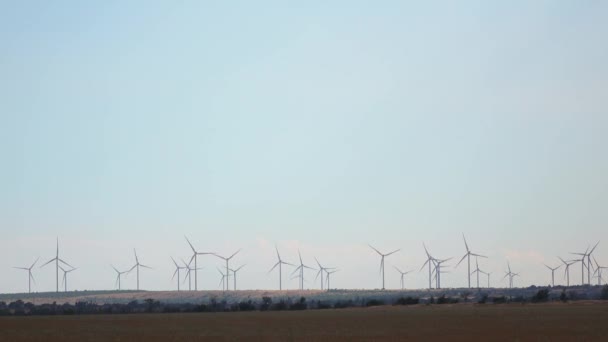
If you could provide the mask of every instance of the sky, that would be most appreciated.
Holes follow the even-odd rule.
[[[379,257],[367,244],[386,252],[402,249],[386,259],[387,288],[399,288],[399,275],[392,266],[416,271],[406,277],[406,288],[424,288],[428,283],[426,272],[418,272],[425,259],[423,241],[436,258],[456,258],[447,264],[454,266],[464,253],[463,233],[473,252],[489,256],[480,260],[480,268],[492,273],[492,286],[507,286],[502,277],[508,263],[521,274],[514,286],[547,285],[551,276],[542,263],[553,265],[601,240],[595,254],[600,264],[608,264],[608,43],[608,4],[603,1],[419,1],[308,1],[304,2],[264,1],[100,1],[0,1],[0,269],[0,292],[26,292],[27,273],[13,268],[53,258],[58,237],[61,258],[77,268],[68,278],[71,290],[114,289],[114,266],[122,270],[134,265],[133,248],[150,270],[141,270],[141,288],[151,290],[176,289],[171,257],[187,259],[191,253],[184,237],[188,236],[198,250],[228,255],[241,248],[232,265],[247,264],[238,277],[240,289],[278,289],[278,273],[267,273],[276,261],[275,244],[286,261],[296,263],[299,248],[305,263],[315,267],[314,258],[341,271],[332,276],[332,288],[380,288]],[[220,258],[200,257],[199,289],[218,289]],[[54,268],[35,266],[33,291],[55,290]],[[443,287],[465,287],[467,270],[464,263],[442,276]],[[306,288],[319,287],[313,272],[306,275]],[[135,288],[135,275],[123,278],[123,288]],[[285,288],[297,288],[298,280],[284,276]],[[571,280],[580,282],[580,267],[573,267]],[[561,269],[556,282],[563,282]]]

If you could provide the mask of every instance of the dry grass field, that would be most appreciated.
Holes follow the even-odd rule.
[[[360,340],[375,341],[380,340],[461,341],[608,341],[608,305],[600,302],[577,302],[568,304],[555,303],[545,304],[474,305],[470,304],[443,305],[389,306],[335,310],[315,310],[291,312],[196,313],[190,314],[165,314],[5,317],[0,318],[0,340],[13,341],[33,340],[38,341],[174,341],[207,339],[212,340],[256,340],[273,341],[305,340],[312,341]]]

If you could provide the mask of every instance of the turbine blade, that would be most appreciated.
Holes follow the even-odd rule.
[[[384,257],[391,255],[400,251],[400,249],[398,249],[396,250],[391,252],[383,256],[386,256]]]
[[[58,259],[60,262],[72,268],[76,268],[75,267],[69,264],[63,260],[62,259]]]
[[[470,251],[468,245],[466,241],[466,239],[464,235],[464,233],[462,234],[465,245],[465,247],[467,251],[468,254]]]
[[[196,254],[197,253],[195,249],[189,240],[186,236],[184,236],[187,241],[187,242],[191,248],[193,252],[194,253]]]
[[[31,270],[34,266],[35,266],[38,261],[39,261],[40,257],[38,257],[35,261],[30,267]]]
[[[40,268],[41,268],[49,264],[57,259],[58,258],[54,258],[52,259],[40,266]]]
[[[144,268],[151,269],[153,269],[151,267],[141,264],[139,264],[139,266]]]
[[[455,268],[459,266],[458,265],[470,254],[468,253],[464,255],[460,260],[455,267]]]
[[[589,255],[591,255],[598,245],[599,244],[599,240],[596,244],[591,250],[588,254]]]
[[[382,255],[382,253],[375,248],[369,244],[368,245],[368,246],[378,253],[380,255]]]
[[[242,250],[240,249],[238,250],[229,257],[228,259],[231,259],[232,258]]]
[[[268,273],[270,273],[281,263],[280,261],[278,262],[272,267]]]
[[[470,254],[477,257],[488,258],[487,256],[473,253]]]

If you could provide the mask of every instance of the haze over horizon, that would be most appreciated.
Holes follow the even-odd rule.
[[[352,1],[290,3],[267,1],[262,3],[105,1],[98,3],[30,1],[0,3],[0,226],[3,247],[0,251],[0,293],[27,291],[27,273],[11,267],[30,265],[39,255],[41,264],[55,256],[55,239],[59,237],[61,258],[78,268],[69,278],[70,289],[113,289],[115,277],[111,264],[122,270],[134,265],[133,248],[137,249],[141,262],[155,269],[140,272],[142,290],[174,290],[172,257],[189,258],[188,237],[198,249],[228,255],[243,247],[231,265],[248,264],[239,274],[239,289],[278,289],[278,274],[267,274],[275,262],[275,242],[285,260],[295,263],[299,247],[306,263],[314,267],[314,258],[342,270],[331,277],[332,288],[380,288],[379,259],[368,243],[384,252],[401,248],[401,252],[386,258],[386,288],[400,288],[399,275],[391,266],[417,270],[404,280],[408,289],[428,286],[427,272],[418,272],[425,259],[423,241],[437,258],[454,257],[453,266],[464,255],[463,232],[473,252],[489,256],[479,267],[492,273],[493,286],[508,286],[503,277],[507,261],[521,274],[514,286],[549,285],[550,273],[542,264],[551,266],[601,240],[595,254],[599,263],[608,265],[608,63],[608,2],[516,1],[507,3],[386,1],[380,4]],[[200,257],[199,289],[219,289],[218,258]],[[55,291],[55,272],[50,266],[34,269],[35,291]],[[442,287],[466,287],[466,268],[464,264],[442,276]],[[572,267],[571,283],[580,284],[579,264]],[[284,288],[297,289],[298,280],[284,277]],[[135,275],[123,279],[123,288],[135,288]],[[311,271],[306,287],[318,288]],[[562,267],[556,274],[556,283],[564,284]]]

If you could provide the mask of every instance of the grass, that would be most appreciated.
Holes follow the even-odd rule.
[[[608,335],[608,304],[597,302],[578,302],[567,304],[555,303],[543,304],[475,305],[471,304],[445,305],[384,306],[365,308],[334,310],[315,310],[291,312],[252,312],[230,313],[109,315],[25,317],[0,317],[0,339],[14,341],[24,340],[67,341],[166,341],[189,340],[205,337],[213,339],[294,340],[380,340],[469,341],[476,340],[518,341],[603,341]]]

